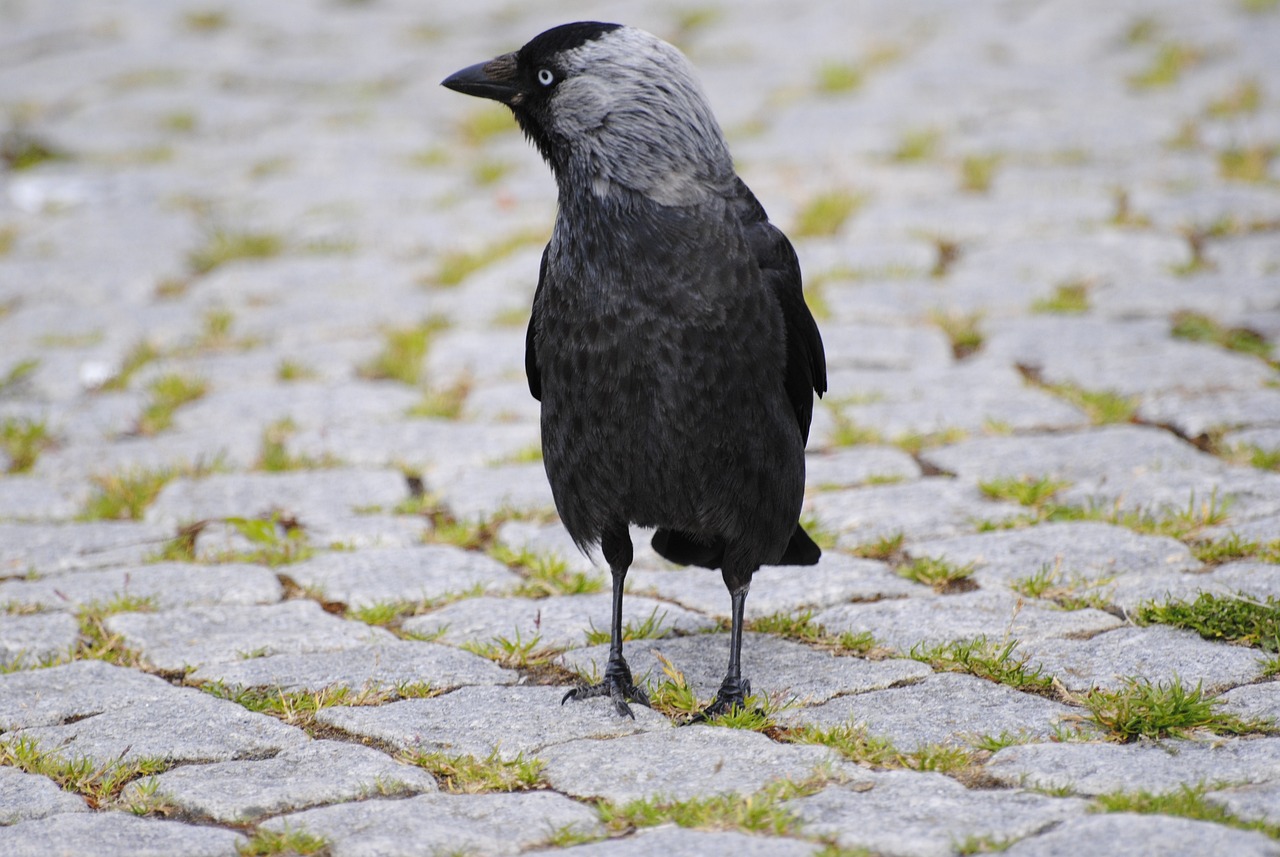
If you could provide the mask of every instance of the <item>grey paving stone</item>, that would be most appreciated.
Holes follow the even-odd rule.
[[[501,563],[484,554],[447,545],[424,545],[410,548],[376,548],[350,552],[342,551],[320,555],[289,567],[288,575],[300,585],[323,592],[326,599],[343,602],[353,609],[387,602],[432,600],[471,591],[477,587],[487,592],[501,592],[519,584],[522,579]]]
[[[1028,386],[1014,368],[991,361],[976,361],[953,369],[897,372],[837,371],[829,376],[833,389],[849,390],[871,401],[856,400],[840,409],[856,426],[871,428],[890,438],[945,432],[950,429],[979,433],[996,426],[1015,431],[1080,428],[1088,425],[1088,417],[1077,408],[1048,393]]]
[[[49,573],[128,564],[140,564],[148,554],[156,552],[163,540],[172,535],[168,528],[135,522],[92,522],[60,524],[22,524],[0,523],[0,576],[22,576],[31,571]]]
[[[208,663],[190,674],[186,681],[195,684],[218,681],[229,688],[278,688],[285,691],[315,691],[332,687],[393,689],[398,685],[425,682],[438,689],[477,684],[513,684],[519,679],[518,674],[500,667],[485,658],[448,646],[428,642],[392,639],[336,651],[270,655],[241,661]]]
[[[898,576],[884,563],[852,557],[828,550],[815,567],[762,567],[753,577],[751,591],[746,603],[746,617],[753,618],[818,609],[853,601],[903,597],[917,590],[916,585]],[[640,568],[628,573],[627,580],[628,591],[656,595],[713,616],[728,617],[730,613],[730,599],[720,574],[703,569],[652,570]]]
[[[1084,853],[1156,853],[1174,855],[1232,854],[1250,857],[1280,854],[1280,847],[1261,833],[1235,830],[1220,824],[1163,816],[1120,813],[1071,819],[1049,832],[1016,843],[1004,853],[1014,857],[1068,857]]]
[[[918,478],[921,474],[921,468],[909,454],[895,447],[880,445],[860,445],[818,454],[812,453],[806,456],[807,484],[815,490],[849,487],[866,483],[873,480],[909,480]]]
[[[817,493],[807,499],[806,506],[826,528],[838,533],[837,547],[849,548],[901,533],[908,540],[946,537],[975,531],[979,522],[1007,520],[1023,514],[1020,506],[988,500],[976,487],[945,478],[927,478],[908,483],[870,486],[846,490]]]
[[[603,831],[592,808],[548,791],[522,793],[473,795],[429,794],[401,800],[373,800],[307,810],[271,819],[262,824],[268,830],[304,830],[329,840],[333,857],[398,857],[454,851],[490,855],[513,854],[547,842],[554,833],[567,831],[590,836]]]
[[[237,857],[239,846],[247,842],[246,837],[235,831],[135,816],[126,812],[79,813],[71,812],[20,822],[8,827],[0,827],[0,850],[12,857],[45,857],[52,854],[94,854],[103,857],[167,857],[178,853],[188,857]]]
[[[85,474],[111,475],[143,470],[149,471],[197,469],[215,464],[230,468],[252,468],[260,457],[262,446],[262,427],[246,423],[215,426],[205,426],[179,432],[173,431],[152,437],[115,437],[53,450],[42,456],[33,470],[35,474],[63,480],[82,478]]]
[[[522,422],[535,424],[540,420],[541,403],[530,395],[526,379],[488,383],[471,389],[466,398],[462,411],[462,418],[467,421],[488,422]]]
[[[1017,745],[1001,749],[984,767],[985,773],[1003,785],[1049,790],[1067,788],[1085,797],[1116,791],[1146,791],[1157,793],[1175,790],[1184,785],[1238,785],[1273,782],[1280,778],[1280,738],[1217,740],[1213,742],[1179,740],[1121,745],[1098,743],[1053,743]]]
[[[949,342],[941,330],[928,327],[876,325],[851,323],[829,323],[824,326],[824,343],[831,342],[825,349],[828,369],[852,367],[871,369],[919,369],[951,366],[953,359]]]
[[[1231,712],[1246,718],[1268,720],[1280,723],[1280,681],[1273,680],[1234,688],[1220,695],[1219,699],[1223,704],[1223,710]]]
[[[668,719],[640,705],[632,706],[635,719],[618,716],[606,697],[561,705],[565,687],[526,686],[506,687],[464,687],[439,697],[406,700],[375,707],[331,707],[319,713],[318,721],[361,737],[378,739],[406,749],[486,757],[495,750],[504,758],[539,755],[549,746],[584,738],[614,738],[644,731],[671,729]]]
[[[920,586],[921,592],[909,598],[833,607],[815,615],[814,620],[834,632],[871,632],[879,643],[907,653],[916,644],[933,645],[983,636],[992,641],[1015,639],[1023,641],[1092,635],[1122,625],[1121,619],[1095,609],[1066,611],[1017,596],[1005,590],[984,590],[956,595],[936,595]]]
[[[1164,431],[1155,428],[1125,425],[1101,428],[1077,433],[981,438],[923,451],[920,457],[932,466],[971,480],[1050,477],[1076,482],[1088,479],[1112,477],[1127,473],[1156,472],[1166,474],[1183,471],[1217,475],[1226,468],[1222,462]]]
[[[1265,601],[1269,597],[1280,597],[1280,579],[1274,564],[1246,561],[1240,561],[1206,569],[1201,572],[1172,575],[1152,574],[1121,579],[1116,585],[1111,599],[1120,609],[1131,612],[1146,603],[1164,603],[1172,601],[1194,601],[1200,593],[1211,593],[1221,598],[1243,596]]]
[[[1201,682],[1207,692],[1215,693],[1258,679],[1262,668],[1257,650],[1207,641],[1194,632],[1162,626],[1122,627],[1085,639],[1041,639],[1028,641],[1023,649],[1031,666],[1039,666],[1071,690],[1082,691],[1094,686],[1111,688],[1123,686],[1125,679],[1131,677],[1166,683],[1178,678],[1189,688]]]
[[[178,410],[175,415],[175,426],[182,431],[210,425],[254,425],[261,430],[272,423],[287,419],[297,426],[324,428],[335,424],[368,421],[376,422],[398,417],[419,401],[418,393],[399,383],[368,381],[335,385],[303,381],[284,386],[221,390],[215,389],[200,400]]]
[[[171,762],[216,761],[265,756],[308,741],[305,732],[268,716],[249,711],[236,704],[193,689],[176,688],[161,699],[133,702],[74,722],[43,726],[31,726],[5,737],[7,741],[18,735],[38,742],[42,750],[60,753],[71,759],[87,758],[95,765],[105,765],[117,760],[164,759]]]
[[[105,603],[122,596],[151,599],[157,609],[217,604],[247,604],[274,603],[282,598],[283,590],[275,574],[264,567],[240,564],[208,566],[185,563],[159,563],[50,576],[35,580],[15,580],[0,582],[0,602],[37,606],[49,610],[71,610],[95,602]]]
[[[81,797],[63,790],[52,780],[45,776],[25,773],[14,767],[0,766],[0,827],[32,819],[38,819],[57,814],[89,811],[89,807]]]
[[[608,574],[607,565],[597,550],[590,556],[583,554],[574,544],[568,533],[560,523],[543,524],[532,521],[513,520],[505,522],[498,528],[497,538],[500,543],[516,551],[527,550],[537,555],[556,558],[566,563],[568,569],[591,574]],[[643,562],[646,552],[652,553],[646,540],[637,541],[633,532],[637,562]]]
[[[1274,781],[1266,784],[1210,792],[1204,796],[1208,802],[1222,807],[1237,817],[1250,821],[1261,821],[1273,825],[1280,824],[1280,781]]]
[[[358,466],[402,466],[426,473],[429,489],[445,485],[452,471],[459,466],[480,466],[521,453],[540,442],[537,425],[519,423],[489,424],[431,419],[409,419],[391,423],[339,426],[324,430],[301,430],[290,440],[289,449],[293,454],[321,458],[328,455]]]
[[[0,521],[28,522],[69,521],[78,513],[87,494],[86,490],[77,491],[68,486],[38,476],[7,475],[0,483]]]
[[[464,520],[483,520],[505,510],[528,513],[542,513],[554,511],[555,506],[542,462],[465,469],[456,472],[445,482],[438,486],[438,491],[444,503],[457,518]]]
[[[1274,426],[1280,423],[1280,389],[1263,389],[1220,392],[1196,396],[1180,392],[1171,392],[1145,398],[1138,408],[1137,416],[1145,422],[1170,426],[1184,436],[1197,437],[1215,429],[1238,429],[1253,426]]]
[[[813,724],[828,728],[845,724],[864,725],[872,735],[888,738],[900,749],[910,751],[925,745],[939,743],[966,744],[979,737],[1021,734],[1038,738],[1049,738],[1063,718],[1076,713],[1074,709],[1038,696],[971,676],[952,673],[928,675],[916,682],[883,690],[839,696],[817,706],[784,712],[780,717],[786,723]]]
[[[167,485],[146,512],[146,521],[173,526],[193,521],[210,519],[267,517],[273,514],[295,518],[305,527],[309,519],[321,520],[347,517],[356,509],[367,507],[392,507],[410,496],[403,475],[393,470],[340,469],[256,474],[216,474],[200,479],[177,479]]]
[[[1243,522],[1280,515],[1280,474],[1262,472],[1247,468],[1231,468],[1220,474],[1189,472],[1167,473],[1151,472],[1121,473],[1080,482],[1060,493],[1061,502],[1105,509],[1133,510],[1156,516],[1221,516],[1224,520],[1219,526],[1234,527]]]
[[[949,539],[908,544],[903,549],[910,558],[935,557],[957,565],[976,564],[974,578],[983,586],[998,584],[1008,585],[1047,571],[1065,584],[1077,579],[1096,581],[1148,573],[1163,579],[1177,577],[1177,573],[1201,568],[1187,546],[1173,538],[1142,535],[1125,528],[1096,522],[1069,522],[1045,524],[1021,529],[972,534]]]
[[[160,678],[97,660],[82,660],[44,669],[14,672],[0,675],[0,731],[38,726],[55,725],[139,703],[159,702],[173,695],[174,687]]]
[[[47,613],[31,615],[16,615],[0,613],[0,667],[28,668],[69,656],[74,650],[79,640],[79,629],[75,618],[65,613]]]
[[[623,838],[613,839],[562,849],[528,852],[532,854],[569,854],[573,857],[644,857],[655,854],[662,854],[668,857],[700,857],[707,854],[732,854],[744,857],[808,857],[822,848],[816,843],[781,837],[733,832],[709,831],[683,828],[673,825],[663,825],[658,827],[643,829]]]
[[[798,814],[806,834],[832,837],[844,848],[863,849],[876,853],[920,857],[947,857],[968,841],[1006,842],[1041,833],[1069,819],[1083,816],[1090,806],[1086,801],[1068,798],[1053,798],[1022,791],[972,790],[941,774],[889,771],[850,786],[834,785],[816,794],[792,801],[787,805]]]
[[[747,632],[744,636],[742,659],[743,676],[751,681],[754,690],[785,702],[793,698],[802,703],[820,702],[840,694],[866,692],[914,681],[932,672],[921,662],[902,659],[870,660],[854,657],[838,656],[794,642],[763,634]],[[647,680],[653,687],[665,680],[664,666],[657,654],[668,659],[674,668],[682,673],[699,698],[710,700],[724,677],[728,655],[728,638],[726,634],[702,635],[658,641],[634,641],[624,644],[624,654],[638,682]],[[608,645],[566,652],[561,661],[565,666],[588,675],[602,675],[607,659]]]
[[[311,544],[323,547],[340,547],[345,550],[353,550],[369,548],[408,548],[422,544],[431,531],[430,525],[425,517],[416,515],[363,514],[322,520],[307,528],[306,534]]]
[[[1255,389],[1275,376],[1263,361],[1209,345],[1170,338],[1162,323],[1151,321],[1106,321],[1088,318],[1074,319],[1035,317],[992,324],[983,349],[992,357],[1035,368],[1046,384],[1070,383],[1088,390],[1109,390],[1125,395],[1152,394],[1172,390],[1212,391],[1224,389]]]
[[[546,748],[538,754],[546,763],[543,774],[555,790],[580,798],[600,798],[621,803],[652,797],[679,800],[731,793],[750,795],[776,780],[802,781],[819,769],[834,770],[849,776],[860,776],[860,770],[842,763],[838,754],[823,746],[778,744],[760,733],[699,725],[692,725],[618,738],[611,741],[581,740]]]
[[[437,791],[435,780],[424,770],[398,762],[371,748],[335,741],[316,740],[286,748],[270,759],[185,765],[155,776],[154,799],[175,806],[182,811],[206,817],[222,823],[239,824],[320,805],[333,804],[376,796],[395,796]],[[122,795],[123,800],[145,801],[136,781]]]
[[[344,620],[326,613],[315,601],[295,600],[272,605],[194,608],[146,613],[119,613],[108,618],[105,623],[111,632],[122,634],[127,645],[140,650],[148,662],[158,669],[179,671],[212,663],[237,661],[272,654],[335,651],[393,639],[390,632],[358,622]]]
[[[403,622],[403,629],[412,633],[431,635],[442,631],[441,640],[453,646],[468,641],[486,643],[497,637],[526,641],[538,638],[540,645],[552,648],[575,648],[587,645],[587,634],[594,630],[609,634],[611,594],[603,593],[590,595],[558,596],[541,599],[482,597],[462,600]],[[676,605],[638,596],[623,599],[623,622],[637,628],[652,618],[663,636],[695,633],[717,627],[714,621]]]

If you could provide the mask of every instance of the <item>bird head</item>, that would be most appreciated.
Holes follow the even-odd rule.
[[[544,32],[518,50],[461,70],[442,81],[445,88],[505,103],[551,167],[563,192],[588,192],[604,198],[631,190],[661,205],[693,205],[728,187],[733,180],[732,162],[719,127],[689,61],[675,47],[642,30],[617,24],[582,22],[563,25]]]

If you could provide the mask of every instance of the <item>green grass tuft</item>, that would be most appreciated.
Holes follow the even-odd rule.
[[[1266,360],[1271,358],[1272,347],[1265,337],[1247,328],[1227,328],[1206,315],[1188,311],[1174,313],[1171,332],[1174,337],[1184,339],[1215,344],[1227,349],[1259,357]]]
[[[1095,811],[1166,815],[1210,822],[1242,830],[1259,831],[1274,839],[1280,839],[1280,825],[1260,820],[1247,821],[1236,816],[1220,805],[1205,800],[1206,787],[1202,784],[1194,786],[1183,785],[1176,792],[1154,793],[1146,791],[1130,792],[1112,792],[1095,797]]]
[[[855,556],[863,558],[885,561],[896,561],[902,557],[902,548],[904,541],[904,535],[901,531],[892,535],[881,537],[871,542],[864,543],[855,547],[851,552]]]
[[[92,809],[103,809],[115,801],[129,782],[144,776],[153,776],[171,767],[172,763],[162,758],[144,758],[127,761],[120,759],[105,763],[98,763],[84,756],[66,757],[55,751],[43,751],[37,738],[19,734],[10,740],[0,743],[0,765],[14,767],[25,772],[51,778],[60,788],[82,795]]]
[[[1171,41],[1159,45],[1149,64],[1142,70],[1129,76],[1128,81],[1132,88],[1139,91],[1144,91],[1168,87],[1177,84],[1185,72],[1202,63],[1207,59],[1207,53],[1204,49],[1182,42]]]
[[[961,162],[961,190],[970,193],[985,193],[989,192],[994,181],[995,176],[1003,157],[998,154],[971,154],[965,156]]]
[[[840,189],[823,192],[812,199],[800,210],[792,234],[795,238],[832,236],[837,234],[844,225],[867,202],[864,195]]]
[[[391,329],[384,332],[384,345],[378,355],[358,369],[358,373],[362,378],[393,380],[415,386],[421,381],[424,361],[432,340],[438,333],[448,328],[449,323],[443,318],[431,318],[411,327]]]
[[[1153,683],[1147,679],[1127,678],[1120,689],[1094,688],[1077,700],[1089,711],[1090,719],[1116,741],[1127,744],[1140,738],[1157,739],[1172,737],[1186,738],[1199,731],[1220,735],[1242,735],[1268,731],[1268,725],[1259,721],[1247,721],[1235,715],[1217,711],[1221,704],[1218,700],[1205,697],[1201,684],[1189,690],[1176,676],[1172,681]]]
[[[972,591],[978,587],[972,579],[976,564],[970,563],[959,567],[940,558],[928,557],[921,557],[898,569],[898,574],[906,579],[929,586],[941,594],[951,594]]]
[[[950,342],[953,355],[957,360],[965,359],[980,349],[985,341],[980,326],[982,314],[977,312],[968,314],[934,310],[929,315],[930,321],[944,332]]]
[[[797,614],[781,612],[768,616],[747,620],[746,630],[775,635],[841,654],[863,655],[875,648],[876,644],[873,636],[868,632],[855,633],[851,632],[832,633],[822,625],[813,621],[813,611],[807,610]]]
[[[537,759],[525,759],[521,753],[513,759],[503,759],[496,748],[484,760],[467,754],[453,755],[442,752],[423,753],[412,750],[401,755],[400,760],[427,770],[435,777],[443,791],[454,794],[472,794],[514,792],[548,788],[542,774],[545,763]]]
[[[48,433],[46,423],[42,420],[34,420],[23,417],[7,417],[0,424],[0,448],[8,460],[5,472],[12,474],[26,473],[32,469],[42,452],[54,446],[54,442]]]
[[[148,385],[149,400],[137,422],[136,429],[138,434],[149,436],[157,434],[171,427],[173,422],[173,415],[177,408],[201,398],[208,392],[208,383],[202,379],[185,377],[177,374],[167,374],[157,378]]]
[[[940,131],[930,128],[909,130],[903,134],[893,154],[893,159],[900,162],[919,162],[928,160],[937,155],[941,147],[942,137]]]
[[[1035,574],[1010,582],[1010,588],[1027,597],[1051,601],[1066,610],[1095,609],[1106,610],[1110,605],[1114,589],[1111,585],[1115,579],[1110,577],[1091,579],[1076,575],[1066,580],[1060,568],[1045,563]]]
[[[669,631],[665,621],[667,614],[665,610],[659,615],[659,607],[654,607],[650,614],[638,624],[630,620],[623,623],[622,633],[624,642],[628,641],[650,639],[659,639],[667,635]],[[586,645],[593,646],[611,642],[611,631],[596,629],[593,624],[590,629],[585,632]]]
[[[1243,593],[1232,596],[1222,596],[1202,592],[1193,602],[1171,601],[1161,604],[1150,602],[1140,606],[1132,618],[1139,625],[1162,624],[1195,631],[1207,640],[1220,640],[1259,648],[1272,653],[1280,652],[1280,599],[1273,597],[1260,600]]]
[[[1257,144],[1246,146],[1231,146],[1218,153],[1219,174],[1223,179],[1257,184],[1267,182],[1271,176],[1271,163],[1280,151],[1280,147],[1275,144]]]
[[[1011,501],[1030,507],[1039,507],[1063,490],[1070,487],[1071,483],[1046,476],[1035,479],[1024,476],[992,479],[980,482],[979,487],[983,494],[993,499]]]
[[[1089,292],[1092,284],[1088,281],[1072,281],[1056,285],[1053,295],[1049,298],[1036,300],[1032,305],[1032,311],[1036,313],[1053,314],[1084,314],[1090,309]]]
[[[330,842],[322,836],[310,833],[304,829],[294,828],[286,824],[281,831],[257,828],[247,842],[237,846],[238,854],[242,857],[270,857],[274,855],[312,855],[327,853]]]
[[[268,259],[283,253],[285,242],[281,237],[273,234],[215,229],[206,236],[204,244],[190,253],[187,260],[189,268],[195,275],[204,275],[227,263],[247,259]]]
[[[1013,654],[1020,643],[1015,639],[1002,644],[980,636],[973,639],[928,646],[921,644],[912,647],[909,657],[928,664],[938,671],[965,673],[1017,689],[1047,696],[1053,695],[1053,677],[1044,674],[1040,667],[1029,668],[1029,656]]]

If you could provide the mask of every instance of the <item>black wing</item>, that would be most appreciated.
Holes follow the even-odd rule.
[[[820,397],[827,391],[825,354],[820,332],[804,299],[801,274],[798,258],[789,240],[780,230],[768,221],[767,214],[747,186],[739,180],[735,207],[745,227],[751,249],[761,270],[765,282],[774,295],[783,313],[786,338],[785,388],[796,415],[804,439],[807,444],[812,417],[814,392]]]
[[[538,283],[536,289],[529,322],[526,333],[526,342],[525,365],[527,380],[530,392],[535,400],[541,401],[541,379],[537,359],[535,340],[540,295],[547,275],[549,243],[543,252],[541,260]]]

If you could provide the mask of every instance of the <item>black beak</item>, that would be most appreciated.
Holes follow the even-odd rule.
[[[516,72],[516,54],[506,54],[491,60],[470,66],[451,75],[441,83],[445,87],[464,94],[495,100],[510,105],[520,93]]]

